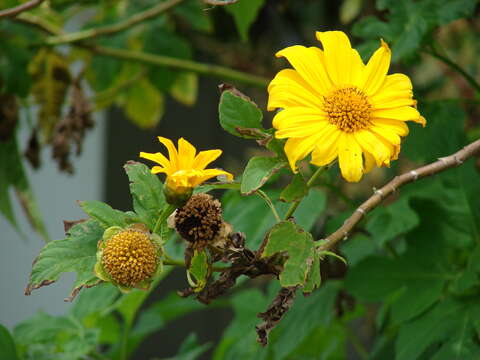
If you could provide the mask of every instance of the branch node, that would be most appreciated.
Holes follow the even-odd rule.
[[[374,194],[377,195],[379,195],[383,200],[384,195],[383,191],[380,189],[378,189],[374,188]]]
[[[448,165],[447,158],[438,158],[438,160],[444,164],[444,165]]]
[[[416,170],[412,170],[411,172],[410,170],[410,173],[413,177],[414,181],[416,181],[418,179],[419,175]]]
[[[359,214],[365,215],[365,211],[362,207],[358,207],[355,211],[361,213]]]

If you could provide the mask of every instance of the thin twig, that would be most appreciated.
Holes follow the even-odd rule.
[[[380,189],[375,190],[373,195],[356,209],[352,215],[347,219],[341,227],[327,237],[318,248],[319,251],[331,250],[339,241],[347,237],[348,235],[355,226],[366,214],[377,206],[387,197],[396,191],[399,187],[425,177],[433,175],[453,167],[459,166],[466,160],[476,154],[480,153],[480,140],[476,140],[463,148],[463,149],[449,156],[441,158],[434,162],[403,174],[396,177]]]
[[[56,45],[68,43],[72,43],[84,40],[95,38],[100,36],[109,35],[129,29],[135,25],[155,17],[179,4],[185,0],[170,0],[168,1],[159,3],[155,6],[140,13],[136,14],[125,20],[112,25],[84,30],[57,36],[53,36],[47,39],[46,43],[50,45]]]
[[[277,222],[281,222],[281,219],[273,203],[266,193],[263,191],[259,189],[257,189],[256,193],[265,201],[270,208]]]
[[[7,9],[0,11],[0,18],[7,17],[14,17],[23,12],[39,6],[44,0],[32,0],[12,8]]]
[[[237,2],[239,0],[203,0],[204,3],[215,6],[221,6],[233,4]]]
[[[138,62],[150,65],[159,66],[194,72],[200,74],[207,75],[223,79],[227,79],[258,87],[265,88],[268,84],[269,80],[260,76],[253,75],[218,65],[202,63],[183,59],[158,55],[137,51],[122,49],[118,49],[100,46],[88,46],[87,48],[98,54],[134,62]]]

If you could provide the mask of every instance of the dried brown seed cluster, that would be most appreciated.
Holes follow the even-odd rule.
[[[130,229],[119,232],[107,241],[102,257],[102,263],[105,269],[115,281],[121,285],[132,287],[142,281],[151,277],[155,272],[157,265],[157,253],[155,245],[152,242],[148,233]]]
[[[201,246],[214,239],[218,234],[223,222],[221,205],[219,201],[207,194],[198,194],[191,197],[187,203],[176,211],[175,218],[175,227],[179,234],[186,240]]]

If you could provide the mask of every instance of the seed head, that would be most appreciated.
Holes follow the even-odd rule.
[[[188,202],[182,207],[177,210],[175,216],[175,227],[179,234],[186,240],[199,245],[212,241],[217,235],[223,223],[221,203],[208,194],[196,194],[190,198]]]

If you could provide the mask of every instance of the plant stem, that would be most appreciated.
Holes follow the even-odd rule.
[[[79,31],[62,35],[49,37],[46,42],[50,45],[57,45],[61,44],[72,43],[105,35],[109,35],[129,29],[135,25],[155,17],[179,4],[185,0],[167,0],[169,1],[159,3],[155,6],[140,13],[136,14],[125,20],[112,25],[84,30]]]
[[[5,17],[14,17],[18,15],[22,12],[29,10],[40,5],[44,0],[31,0],[27,2],[12,8],[7,9],[0,11],[0,18]]]
[[[315,171],[307,182],[306,187],[307,185],[307,189],[310,189],[321,174],[329,167],[325,166],[322,166],[324,167],[320,167]],[[300,204],[303,198],[298,200],[297,200],[291,204],[285,215],[284,219],[287,220],[291,217],[296,210]]]
[[[85,46],[89,49],[98,54],[112,57],[129,61],[144,63],[144,64],[171,68],[174,69],[189,71],[203,75],[207,75],[223,79],[227,79],[262,88],[266,87],[269,81],[267,78],[249,74],[218,65],[202,63],[178,58],[156,55],[138,51],[134,51],[123,49],[118,49],[100,46]]]
[[[164,208],[161,213],[157,221],[153,230],[153,233],[158,233],[158,232],[161,228],[161,226],[163,223],[170,215],[176,208],[175,206],[169,204],[169,205]]]
[[[259,189],[256,192],[267,204],[270,208],[277,222],[281,222],[281,219],[273,203],[266,193]]]
[[[457,64],[451,60],[446,56],[439,54],[432,46],[431,50],[424,50],[424,52],[441,61],[452,69],[457,72],[464,77],[467,82],[477,91],[480,92],[480,84],[476,81],[474,77],[469,74],[464,70]]]

